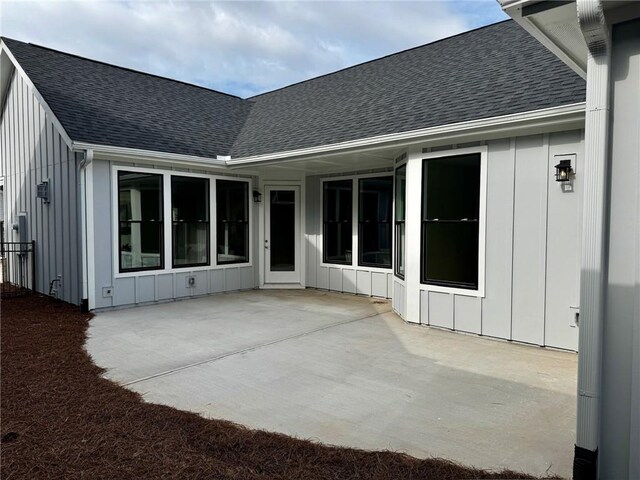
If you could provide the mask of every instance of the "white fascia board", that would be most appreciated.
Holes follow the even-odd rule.
[[[179,154],[138,149],[126,147],[120,147],[105,145],[100,145],[83,142],[73,142],[73,150],[77,151],[92,150],[96,158],[117,159],[139,163],[168,164],[178,164],[184,166],[191,166],[199,168],[224,168],[226,164],[225,160],[216,158],[210,158]]]
[[[51,118],[52,123],[59,132],[62,138],[69,148],[72,149],[73,142],[68,134],[48,104],[28,76],[14,56],[4,41],[0,41],[0,52],[4,53],[8,56],[17,72],[21,75],[27,84],[32,90],[33,94],[45,111],[47,115]]]
[[[405,132],[390,134],[327,145],[276,153],[232,159],[226,162],[227,166],[232,167],[255,166],[285,160],[302,160],[308,157],[339,153],[343,151],[361,151],[390,146],[404,146],[429,141],[459,137],[463,135],[490,133],[503,132],[506,136],[511,131],[529,127],[552,126],[561,123],[569,123],[584,119],[585,103],[581,102],[573,104],[501,116],[450,124]]]

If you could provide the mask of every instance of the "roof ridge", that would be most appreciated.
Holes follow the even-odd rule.
[[[327,73],[303,80],[256,95],[245,98],[248,100],[252,100],[262,96],[267,95],[292,87],[336,74],[368,64],[399,55],[428,46],[432,45],[484,29],[496,26],[505,23],[511,22],[515,23],[515,21],[509,18],[508,19],[482,26],[453,35],[442,38],[420,45],[412,47],[396,52],[392,53],[373,59],[364,61],[357,64],[345,67],[332,72]]]
[[[180,80],[127,67],[106,62],[59,50],[29,42],[25,42],[4,36],[0,36],[0,39],[15,42],[64,55],[102,65],[147,76],[169,81],[205,90],[245,101],[246,99],[239,96],[217,90],[199,85]]]

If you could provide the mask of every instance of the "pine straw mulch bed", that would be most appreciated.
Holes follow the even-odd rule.
[[[95,366],[83,347],[90,315],[79,313],[79,308],[40,295],[1,301],[1,466],[0,475],[4,480],[81,478],[92,479],[174,478],[189,479],[406,479],[533,478],[513,472],[492,473],[460,466],[451,462],[437,459],[420,460],[404,454],[389,452],[374,452],[327,446],[278,434],[251,430],[227,421],[205,419],[197,415],[158,405],[144,403],[140,396],[101,377],[102,369]]]

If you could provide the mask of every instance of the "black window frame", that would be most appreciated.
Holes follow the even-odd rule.
[[[165,270],[165,253],[164,196],[164,174],[158,173],[145,172],[126,170],[122,170],[117,170],[117,181],[118,211],[116,212],[118,225],[118,240],[117,249],[119,273],[131,273],[149,271]],[[160,187],[159,194],[160,220],[156,221],[144,220],[120,220],[120,206],[121,198],[120,179],[123,174],[136,174],[154,176],[160,177]],[[121,241],[123,224],[128,224],[130,230],[133,223],[141,224],[147,224],[160,225],[160,245],[159,249],[160,261],[160,266],[127,268],[123,268],[122,263]]]
[[[249,195],[249,181],[218,178],[216,181],[216,216],[215,249],[216,265],[221,265],[244,264],[250,263],[251,256],[250,247],[250,232],[251,228],[250,224],[251,214],[250,212],[251,206]],[[243,184],[245,191],[244,193],[246,218],[244,220],[226,221],[221,220],[218,208],[219,208],[220,185],[226,183]],[[218,244],[218,238],[221,227],[228,224],[239,225],[244,225],[244,238],[246,255],[244,259],[239,259],[222,261],[219,259]]]
[[[171,228],[171,260],[173,269],[207,266],[211,266],[211,230],[210,226],[211,210],[210,187],[210,179],[206,177],[201,177],[182,175],[171,175],[170,183],[171,187]],[[174,183],[174,179],[197,179],[206,181],[206,221],[191,222],[177,221],[173,219],[174,198],[173,199]],[[176,265],[175,260],[175,251],[176,241],[173,227],[176,225],[183,225],[186,224],[206,225],[206,235],[207,233],[206,250],[207,258],[205,262],[201,262],[186,264],[182,264]]]
[[[393,194],[394,208],[394,267],[394,276],[403,280],[405,279],[405,274],[399,272],[398,267],[400,264],[400,258],[403,259],[403,265],[406,271],[406,242],[402,242],[402,231],[404,231],[406,239],[406,202],[407,198],[406,193],[406,177],[407,165],[405,162],[404,164],[397,166],[394,172],[394,190]],[[398,173],[400,170],[404,170],[404,199],[402,207],[402,219],[398,219],[398,206],[397,202],[398,194]]]
[[[357,233],[358,237],[358,266],[372,268],[391,269],[393,264],[392,256],[393,248],[393,233],[391,229],[393,219],[394,181],[394,177],[392,173],[389,175],[381,175],[362,177],[358,177],[358,229]],[[390,204],[388,209],[389,213],[389,218],[384,221],[377,220],[375,223],[378,225],[387,225],[389,234],[388,243],[390,247],[388,264],[368,262],[363,262],[363,242],[364,238],[363,231],[365,224],[371,224],[372,222],[363,220],[363,194],[362,187],[364,182],[377,179],[386,179],[390,180],[390,191],[389,200]]]
[[[462,289],[472,291],[479,291],[480,285],[480,260],[481,256],[480,247],[480,226],[482,183],[482,154],[478,152],[476,153],[464,153],[426,158],[422,160],[421,193],[421,219],[420,278],[421,284],[443,287]],[[436,160],[451,159],[458,157],[466,157],[472,156],[477,158],[478,164],[478,201],[477,218],[449,219],[426,219],[426,212],[425,212],[427,189],[425,183],[425,173],[428,162]],[[451,224],[459,224],[476,225],[476,250],[477,254],[476,273],[476,281],[472,283],[451,281],[435,279],[429,279],[427,275],[426,258],[428,245],[426,243],[428,223]]]
[[[322,182],[322,226],[323,248],[323,263],[330,265],[353,265],[353,195],[354,183],[353,178],[343,179],[339,179],[332,180],[326,180]],[[327,220],[326,201],[326,186],[332,183],[349,183],[351,204],[351,208],[349,210],[349,216],[348,220]],[[328,231],[329,225],[336,224],[340,223],[349,224],[351,255],[351,261],[346,260],[342,261],[334,260],[327,260],[327,253],[329,250],[327,246],[329,238]],[[345,258],[346,256],[346,250],[345,251]]]

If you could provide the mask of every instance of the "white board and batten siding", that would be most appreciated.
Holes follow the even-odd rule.
[[[581,206],[582,193],[580,172],[583,143],[583,131],[573,131],[488,141],[487,168],[485,264],[484,296],[432,291],[425,285],[420,286],[420,323],[433,326],[533,344],[576,350],[578,331],[575,321],[579,299],[579,277]],[[572,155],[573,168],[576,172],[572,191],[566,191],[555,179],[555,166],[559,155]]]
[[[99,309],[151,303],[232,291],[252,289],[257,286],[256,256],[255,245],[257,245],[255,222],[250,222],[250,234],[253,238],[249,264],[184,268],[143,271],[124,276],[117,273],[113,255],[118,249],[114,242],[114,230],[117,224],[113,216],[118,213],[110,206],[117,193],[113,187],[114,166],[154,169],[149,164],[140,165],[102,160],[94,160],[91,165],[93,181],[93,197],[89,199],[95,214],[93,237],[95,248],[94,280],[95,298],[93,308]],[[156,169],[158,173],[190,173],[222,176],[219,172],[164,167]],[[189,287],[186,279],[191,276],[195,277],[195,286]],[[249,202],[250,209],[256,208],[250,197]],[[165,264],[170,264],[171,258],[165,258]],[[210,202],[211,208],[215,208],[215,202]],[[215,239],[211,238],[211,245],[215,245]],[[215,252],[211,251],[212,261]],[[253,219],[257,218],[254,210]]]
[[[357,266],[355,258],[352,265],[331,265],[323,264],[322,251],[322,207],[321,192],[322,184],[321,179],[327,176],[308,176],[305,183],[306,187],[306,214],[305,218],[306,238],[306,287],[367,296],[391,299],[393,295],[393,274],[391,269],[372,268]],[[392,171],[380,172],[380,176],[394,175]],[[338,180],[344,177],[336,176],[331,178]],[[355,226],[356,218],[352,218]],[[343,178],[352,178],[350,175]],[[354,238],[355,243],[358,238]]]
[[[48,294],[51,281],[60,277],[61,281],[56,284],[58,298],[73,304],[79,304],[81,299],[81,260],[77,203],[78,184],[76,159],[67,142],[67,136],[58,127],[52,116],[42,103],[31,85],[18,70],[14,70],[1,115],[0,126],[0,177],[4,177],[4,189],[5,241],[20,241],[19,233],[12,230],[12,224],[17,223],[18,214],[26,214],[28,230],[23,238],[35,241],[36,282],[35,286],[37,291]],[[49,181],[49,204],[36,197],[37,186],[44,181]]]

